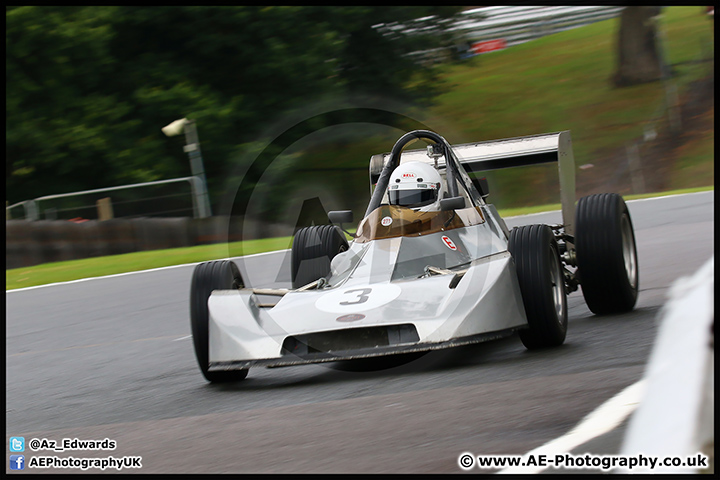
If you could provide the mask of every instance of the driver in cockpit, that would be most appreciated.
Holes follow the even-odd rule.
[[[445,190],[440,174],[434,167],[423,162],[415,161],[401,164],[391,174],[388,187],[388,197],[390,205],[402,206],[410,208],[417,212],[431,212],[440,211],[440,200],[444,198]]]

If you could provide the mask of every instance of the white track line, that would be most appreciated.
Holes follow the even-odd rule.
[[[710,193],[714,193],[714,190],[704,190],[706,191],[695,192],[683,194],[671,195],[665,195],[665,196],[645,198],[641,199],[627,200],[626,203],[647,201],[659,199],[664,199],[672,197],[681,196],[689,196]]]
[[[636,409],[642,398],[645,388],[646,381],[644,379],[627,387],[588,415],[575,427],[565,435],[549,442],[527,453],[525,457],[532,455],[536,456],[541,455],[553,456],[557,454],[568,453],[574,448],[617,427]],[[548,468],[547,466],[523,466],[506,468],[496,473],[503,474],[510,473],[531,474],[538,473]]]
[[[632,203],[648,201],[652,201],[662,199],[666,199],[672,197],[689,196],[710,193],[714,193],[714,190],[709,190],[705,191],[682,194],[670,195],[666,195],[657,197],[653,197],[640,199],[626,200],[626,203]],[[504,217],[506,220],[518,218],[522,218],[535,216],[553,213],[560,212],[560,210],[553,210],[549,211],[546,211],[527,214],[520,215],[516,215],[511,217]]]
[[[96,277],[92,277],[64,282],[58,282],[49,284],[6,290],[6,294],[12,292],[17,292],[47,287],[76,283],[92,280],[111,278],[121,276],[144,273],[197,265],[202,262],[192,263],[138,271]],[[661,199],[678,196],[705,194],[709,192],[714,192],[714,189],[709,191],[697,192],[692,193],[648,198],[644,199],[628,200],[628,203]],[[527,217],[537,215],[541,215],[560,211],[556,210],[554,211],[540,212],[529,214],[510,217],[505,218],[509,219]],[[244,257],[252,257],[277,253],[277,251],[248,255]],[[288,249],[279,251],[290,251]],[[235,259],[240,257],[231,257]]]

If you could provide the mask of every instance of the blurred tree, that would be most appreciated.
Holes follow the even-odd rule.
[[[463,7],[396,7],[380,6],[362,7],[354,6],[328,9],[323,6],[320,10],[327,14],[331,23],[341,26],[338,30],[341,49],[338,60],[339,76],[350,92],[377,92],[403,101],[427,103],[438,93],[441,86],[436,69],[427,68],[423,57],[412,53],[444,48],[450,55],[456,41],[446,28]]]
[[[657,37],[657,19],[662,7],[644,6],[630,6],[624,8],[621,14],[619,32],[617,39],[617,68],[612,77],[611,81],[615,86],[620,87],[655,81],[662,78],[662,59]]]
[[[238,152],[257,140],[265,127],[316,98],[357,93],[376,93],[418,103],[427,102],[438,91],[434,69],[412,60],[408,53],[443,45],[445,19],[460,11],[460,7],[441,7],[195,6],[173,7],[97,6],[6,6],[6,195],[11,203],[42,195],[190,175],[182,137],[165,138],[159,128],[183,116],[197,120],[212,200],[216,200]],[[404,22],[418,31],[406,36],[391,28]]]
[[[114,70],[114,63],[107,50],[108,39],[111,34],[108,25],[108,8],[88,7],[6,7],[6,176],[9,200],[23,200],[28,193],[49,194],[88,186],[88,179],[107,180],[107,155],[112,147],[106,132],[108,126],[114,127],[128,105],[109,96],[103,91],[102,82]],[[123,130],[122,125],[118,130],[118,136]]]

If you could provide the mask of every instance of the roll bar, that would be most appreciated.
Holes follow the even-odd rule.
[[[448,157],[453,160],[449,161],[448,178],[458,179],[457,167],[453,167],[455,161],[462,165],[467,172],[476,172],[530,165],[558,162],[559,181],[564,230],[569,235],[574,235],[575,199],[575,166],[570,131],[566,131],[454,145],[450,145],[443,137],[431,131],[414,131],[404,135],[396,144],[391,153],[372,155],[370,163],[370,184],[378,183],[365,216],[378,206],[386,188],[391,172],[399,164],[402,147],[414,138],[428,138],[446,146],[449,152],[438,160],[438,167],[446,167]],[[402,152],[402,159],[434,164],[435,160],[427,156],[426,150],[410,150]],[[388,172],[383,184],[380,183],[387,169]],[[451,195],[457,195],[456,189]]]
[[[447,169],[446,176],[449,196],[454,197],[458,195],[457,181],[455,180],[459,177],[458,166],[458,160],[453,152],[449,143],[441,136],[434,132],[426,130],[415,130],[405,134],[395,143],[387,161],[385,161],[378,178],[376,187],[374,191],[364,216],[365,218],[374,210],[379,207],[383,196],[388,187],[389,180],[392,173],[399,164],[403,148],[409,143],[416,139],[426,139],[434,141],[436,145],[440,145],[442,149],[443,158],[451,161],[444,161],[444,165]]]

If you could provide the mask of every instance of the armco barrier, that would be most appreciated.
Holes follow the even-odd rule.
[[[478,43],[490,41],[502,41],[503,48],[517,45],[569,29],[580,27],[603,20],[619,17],[625,7],[621,6],[577,6],[568,5],[564,6],[489,6],[466,10],[459,15],[457,20],[449,29],[457,37],[477,47]],[[442,54],[448,50],[441,48],[415,52],[411,55],[431,61],[441,61],[448,56]],[[475,48],[473,53],[482,53],[480,48]],[[412,29],[412,23],[407,25]],[[400,30],[404,27],[394,27]]]
[[[617,17],[621,14],[624,7],[620,6],[499,6],[483,7],[463,12],[461,20],[454,26],[453,30],[461,31],[465,37],[474,42],[496,39],[504,39],[508,46],[512,46],[562,31],[587,25],[595,22]]]
[[[144,251],[192,246],[261,238],[288,236],[293,234],[294,226],[270,224],[249,221],[243,222],[241,218],[232,218],[218,216],[200,219],[180,218],[151,218],[115,219],[101,222],[92,220],[81,223],[42,220],[32,222],[20,220],[6,221],[6,269],[18,268],[52,262]]]

